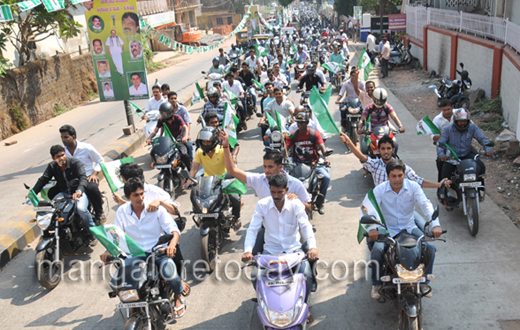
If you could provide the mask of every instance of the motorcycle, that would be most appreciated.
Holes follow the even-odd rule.
[[[115,306],[125,323],[125,329],[155,330],[164,329],[169,324],[173,323],[175,319],[174,309],[175,305],[173,299],[174,293],[169,283],[160,276],[160,272],[155,263],[155,258],[160,258],[166,255],[166,251],[157,251],[158,247],[170,242],[174,236],[171,234],[161,236],[144,263],[136,267],[117,267],[124,263],[125,256],[120,256],[116,258],[108,257],[108,261],[116,265],[117,269],[110,284],[111,290],[109,293],[110,298],[119,297],[121,302]]]
[[[391,51],[390,58],[388,62],[388,70],[392,70],[394,67],[412,65],[417,65],[418,59],[413,56],[410,51],[411,45],[410,43],[407,47],[400,43]]]
[[[35,274],[39,283],[44,287],[48,289],[54,289],[60,282],[63,276],[64,268],[64,255],[72,255],[81,248],[89,246],[91,234],[88,228],[84,228],[83,221],[77,212],[77,202],[72,197],[73,192],[77,189],[79,182],[78,178],[68,182],[69,188],[65,196],[55,198],[51,201],[45,200],[41,200],[34,208],[36,212],[36,219],[29,221],[32,223],[36,222],[41,231],[41,236],[37,245],[35,258],[34,262]],[[105,214],[108,214],[108,200],[104,196],[105,208]],[[89,211],[92,211],[92,207],[89,203]],[[30,189],[26,184],[26,189]]]
[[[250,117],[256,112],[256,108],[254,106],[253,95],[253,91],[254,89],[254,93],[256,93],[256,87],[253,89],[251,87],[248,87],[244,84],[242,84],[244,90],[246,109],[246,113],[248,117]]]
[[[231,66],[231,62],[224,66],[220,66],[222,69],[224,73],[224,74],[216,73],[212,73],[208,75],[208,77],[209,81],[208,81],[206,86],[206,90],[209,90],[210,87],[213,87],[213,83],[217,81],[221,83],[224,81],[225,72],[228,72]],[[202,74],[206,75],[206,71],[201,71]]]
[[[425,223],[423,229],[424,235],[418,238],[410,234],[405,229],[393,238],[389,236],[388,232],[380,233],[378,238],[378,242],[385,242],[389,247],[385,254],[383,265],[383,272],[380,278],[383,284],[379,292],[382,297],[379,301],[383,303],[387,300],[393,301],[396,308],[399,314],[399,329],[405,330],[418,330],[422,329],[422,319],[423,313],[421,299],[431,292],[431,287],[424,283],[428,280],[432,280],[437,277],[432,274],[425,275],[426,268],[430,261],[427,255],[423,253],[426,247],[426,242],[437,241],[446,241],[443,239],[434,239],[431,231],[430,224],[438,217],[439,211],[437,207],[432,216],[432,219]],[[361,218],[360,223],[367,225],[378,225],[387,229],[387,226],[379,221],[374,216],[366,215]],[[368,237],[368,233],[364,233],[365,237]],[[445,229],[442,233],[446,233]]]
[[[268,272],[264,275],[258,275],[256,280],[257,302],[258,304],[257,311],[260,321],[265,329],[306,329],[306,322],[309,312],[309,307],[305,301],[306,293],[306,282],[304,274],[295,274],[293,270],[307,259],[306,255],[301,252],[288,254],[278,255],[256,255],[253,261],[244,267],[249,266],[253,266],[261,268]]]
[[[151,134],[155,129],[157,125],[158,120],[162,117],[160,117],[160,112],[157,110],[153,110],[146,112],[142,110],[139,109],[135,111],[140,115],[144,114],[145,115],[141,117],[141,120],[145,120],[146,122],[145,127],[144,125],[143,130],[146,134],[146,136],[150,136]]]
[[[343,83],[345,79],[345,69],[339,69],[337,72],[333,73],[330,83],[339,91],[340,90],[342,86],[342,81]],[[340,77],[340,79],[338,79],[337,75],[341,76]],[[348,70],[348,66],[347,64],[347,68],[346,70]]]
[[[318,47],[316,46],[312,46],[310,50],[310,53],[311,61],[314,61],[318,62],[319,58],[318,51]]]
[[[303,163],[299,163],[296,165],[291,167],[289,171],[290,175],[300,180],[303,184],[307,190],[311,197],[311,210],[309,215],[309,219],[312,220],[313,218],[313,213],[317,211],[316,206],[316,200],[320,193],[321,176],[316,173],[316,168],[325,166],[324,158],[320,158],[317,162],[313,162],[309,165]],[[325,157],[329,156],[333,153],[333,149],[328,149],[325,153]]]
[[[307,64],[308,63],[304,62],[300,59],[296,65],[295,66],[295,75],[294,79],[296,80],[306,71],[307,67]]]
[[[190,199],[194,210],[185,212],[186,215],[192,214],[192,218],[196,226],[200,229],[201,245],[201,258],[208,263],[210,272],[213,272],[216,266],[219,248],[225,238],[238,219],[234,219],[229,195],[223,192],[223,180],[216,176],[204,176],[198,178],[198,182],[194,179],[190,178],[194,185],[191,190]],[[185,175],[190,176],[186,171]]]
[[[469,109],[470,101],[468,97],[464,95],[465,91],[470,89],[472,84],[468,71],[464,69],[464,63],[459,63],[463,71],[455,70],[460,75],[461,79],[459,80],[451,80],[447,77],[442,78],[438,88],[433,85],[433,87],[438,98],[437,104],[440,108],[442,99],[450,99],[454,108],[462,108]]]
[[[324,63],[328,62],[328,60],[330,56],[330,52],[322,47],[320,50],[319,55],[319,60],[321,67]]]
[[[358,144],[359,137],[357,131],[357,126],[360,119],[362,115],[362,107],[360,102],[358,98],[354,98],[356,99],[351,99],[347,102],[340,103],[340,111],[348,111],[346,116],[347,120],[344,126],[342,126],[343,131],[348,134],[354,145]]]
[[[389,126],[382,126],[373,131],[369,131],[365,132],[365,138],[361,139],[361,152],[371,158],[375,158],[380,157],[378,149],[378,143],[381,138],[386,135],[390,136],[394,141],[395,148],[395,152],[394,157],[398,158],[397,155],[399,145],[395,135],[399,132],[395,130],[391,130]]]
[[[437,141],[436,145],[446,150],[450,150],[447,162],[456,166],[456,169],[449,179],[451,182],[449,188],[441,189],[439,196],[445,206],[458,206],[461,202],[463,206],[463,211],[467,218],[468,226],[471,235],[476,236],[479,229],[479,223],[480,203],[484,201],[485,195],[484,173],[480,177],[477,173],[477,165],[476,161],[480,153],[475,152],[475,158],[460,160],[456,154],[451,150],[446,143],[442,143]],[[490,147],[494,146],[494,142],[490,141],[485,145]]]
[[[230,66],[231,68],[235,68],[239,69],[241,64],[241,62],[239,56],[235,53],[233,53],[229,55],[230,61]]]
[[[152,151],[154,161],[153,166],[156,169],[160,170],[157,186],[162,188],[169,193],[173,200],[175,193],[180,189],[187,179],[182,173],[182,169],[187,169],[188,167],[181,159],[181,155],[180,151],[176,146],[177,143],[169,137],[163,136],[158,138],[154,139],[152,146]]]

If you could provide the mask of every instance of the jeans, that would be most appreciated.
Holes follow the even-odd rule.
[[[90,181],[87,185],[85,190],[85,194],[87,195],[89,201],[91,202],[95,216],[98,220],[102,215],[104,215],[103,206],[103,201],[101,193],[99,189],[99,184],[98,182]]]
[[[307,302],[312,288],[313,275],[311,266],[308,260],[303,261],[296,272],[296,274],[304,274],[305,278],[306,290],[305,302]],[[251,280],[254,288],[256,291],[257,281],[257,276],[269,276],[267,269],[262,269],[258,275],[258,268],[254,266],[251,275]],[[272,253],[264,249],[262,253],[264,255],[271,255]],[[301,248],[292,252],[293,253],[304,252]]]
[[[159,272],[159,276],[164,280],[168,281],[174,293],[178,295],[182,293],[184,289],[182,285],[181,279],[177,272],[177,268],[174,262],[171,258],[164,256],[155,260],[155,263]],[[137,269],[139,264],[146,261],[146,258],[150,255],[147,252],[146,257],[134,257],[125,259],[123,267],[132,267],[132,269]],[[123,270],[117,273],[121,274],[125,273]],[[111,282],[114,284],[114,277]],[[134,276],[137,276],[137,272],[135,274]],[[138,280],[136,277],[134,281]],[[132,275],[134,274],[132,271]]]
[[[236,194],[230,194],[228,195],[231,203],[232,209],[232,214],[235,218],[237,221],[240,217],[241,213],[241,199],[240,195]]]
[[[377,265],[372,262],[372,285],[380,285],[381,283],[380,278],[383,274],[383,268],[382,270],[384,256],[384,252],[388,247],[387,243],[381,242],[375,242],[367,240],[369,247],[371,251],[371,260],[377,261]],[[430,242],[426,242],[426,249],[425,253],[429,259],[429,263],[426,270],[426,274],[432,274],[433,269],[433,265],[435,257],[436,248],[434,244]],[[418,238],[424,234],[417,226],[412,231],[412,235]],[[373,243],[372,249],[369,246]],[[429,284],[429,281],[425,282]]]
[[[320,167],[316,167],[316,172],[319,176],[321,174],[323,175],[323,179],[321,179],[320,188],[320,194],[317,198],[316,201],[316,205],[319,206],[323,205],[330,182],[331,178],[327,168],[323,166],[318,166]]]
[[[84,227],[87,230],[91,227],[95,226],[92,216],[89,211],[88,209],[89,201],[86,194],[84,192],[79,199],[77,201],[77,210],[78,214],[83,221]],[[53,198],[61,197],[65,196],[65,193],[59,193]]]
[[[193,160],[194,155],[193,154],[193,141],[189,141],[184,145],[186,145],[187,151],[188,154],[191,160]]]
[[[257,101],[257,95],[255,87],[252,86],[248,88],[250,92],[253,102],[253,107],[256,107]],[[244,105],[245,107],[245,102]]]
[[[383,78],[388,76],[388,61],[390,61],[383,58],[381,58],[381,70],[382,76]]]

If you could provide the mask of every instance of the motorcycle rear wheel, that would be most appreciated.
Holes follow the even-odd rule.
[[[388,70],[390,71],[394,69],[396,65],[395,63],[389,62],[388,63]]]
[[[468,226],[470,233],[472,236],[476,236],[478,232],[479,228],[479,218],[478,207],[476,197],[470,197],[468,196],[466,200],[466,206],[467,216]]]
[[[49,247],[45,249],[37,252],[35,256],[34,266],[35,270],[35,274],[39,283],[47,289],[52,290],[61,282],[64,265],[64,260],[63,255],[60,249],[59,255],[59,259],[58,263],[53,263],[54,257],[54,248],[51,253],[48,251]],[[51,265],[48,265],[50,261]]]

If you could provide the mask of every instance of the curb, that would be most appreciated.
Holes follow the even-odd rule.
[[[35,214],[33,210],[28,208],[19,212],[4,223],[0,225],[0,270],[29,244],[40,235],[40,228],[34,223],[30,223],[29,220],[34,219]],[[106,147],[101,152],[107,162],[126,157],[139,148],[145,142],[146,138],[145,133],[140,129],[130,136],[123,136]],[[26,219],[20,222],[20,218]]]

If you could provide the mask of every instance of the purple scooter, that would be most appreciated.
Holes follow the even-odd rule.
[[[308,258],[304,252],[276,255],[259,255],[255,256],[252,265],[257,266],[261,275],[260,269],[267,269],[264,275],[258,276],[256,288],[258,303],[257,311],[261,322],[264,326],[264,330],[284,329],[291,330],[305,330],[307,325],[306,321],[309,313],[308,306],[305,302],[306,290],[306,282],[304,274],[293,273],[293,268],[297,267]]]

